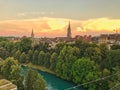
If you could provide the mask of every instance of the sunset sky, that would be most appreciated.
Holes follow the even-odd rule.
[[[120,34],[120,9],[119,11],[120,5],[120,0],[0,0],[0,36],[24,36],[22,35],[30,36],[33,27],[35,34],[36,37],[53,37],[66,36],[66,31],[69,21],[71,22],[72,34],[73,38],[76,35],[97,35],[105,33],[116,33],[112,30],[117,29]]]

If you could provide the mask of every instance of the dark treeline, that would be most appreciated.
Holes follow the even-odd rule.
[[[41,43],[38,45],[34,45],[34,47],[31,46],[32,42],[30,39],[31,38],[24,38],[19,42],[15,42],[15,43],[7,41],[8,40],[4,41],[1,40],[0,45],[0,56],[2,59],[6,59],[8,57],[13,57],[21,63],[31,63],[35,65],[39,65],[47,68],[54,72],[59,77],[66,80],[71,81],[77,84],[81,84],[87,82],[111,75],[120,72],[120,45],[115,45],[111,46],[111,50],[108,50],[108,48],[106,44],[102,44],[100,45],[87,43],[83,41],[79,40],[78,40],[73,43],[59,43],[53,48],[50,47],[49,44],[45,43]],[[112,87],[120,83],[120,75],[117,75],[98,82],[93,83],[83,86],[89,90],[108,90]]]

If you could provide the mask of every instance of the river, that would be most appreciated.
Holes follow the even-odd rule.
[[[38,70],[37,70],[39,74],[41,74],[47,83],[47,86],[48,90],[64,90],[71,87],[75,86],[76,85],[72,83],[61,79],[55,76],[56,75],[49,74],[49,73]],[[28,68],[23,66],[22,67],[22,73],[25,74],[25,73]],[[85,90],[82,88],[78,88],[76,89],[70,89],[73,90]]]

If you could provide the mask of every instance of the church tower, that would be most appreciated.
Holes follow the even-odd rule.
[[[34,33],[34,32],[32,28],[31,37],[32,42],[32,46],[33,48],[35,44]]]
[[[34,39],[34,32],[32,28],[31,38]]]
[[[70,21],[67,29],[67,38],[72,38],[71,31]]]

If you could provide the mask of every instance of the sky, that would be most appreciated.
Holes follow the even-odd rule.
[[[120,9],[119,11],[120,5],[120,0],[0,0],[0,36],[30,36],[30,35],[33,28],[36,37],[55,37],[66,36],[66,33],[69,21],[71,22],[72,36],[79,35],[97,35],[105,33],[115,33],[114,29],[118,30],[119,33],[120,29]]]

